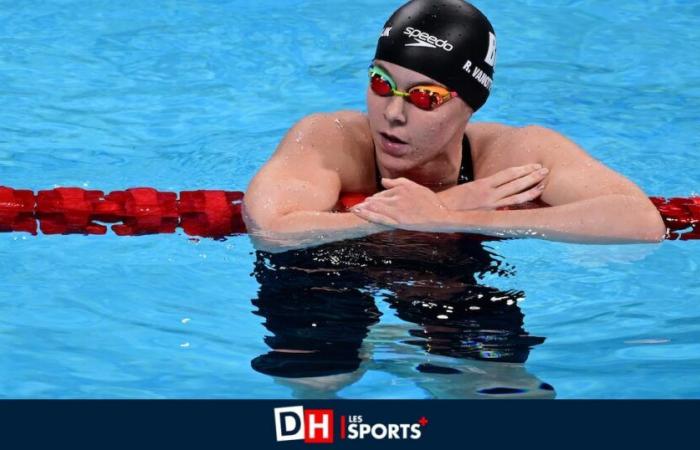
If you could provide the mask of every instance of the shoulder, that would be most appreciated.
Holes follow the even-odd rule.
[[[500,141],[505,137],[509,137],[518,128],[502,124],[482,122],[483,123],[470,123],[465,127],[465,133],[468,137],[473,148],[477,151],[484,150],[492,147],[496,142]]]
[[[339,176],[343,189],[358,189],[368,183],[369,177],[365,176],[368,166],[374,164],[373,155],[373,143],[368,121],[365,115],[357,111],[338,111],[326,113],[317,113],[306,116],[293,125],[282,140],[268,163],[274,165],[276,161],[288,167],[293,160],[295,166],[299,168],[311,167],[321,167],[334,172]]]
[[[530,125],[519,127],[496,123],[469,123],[465,129],[465,133],[476,146],[486,150],[505,145],[530,145],[534,143],[544,142],[563,137],[553,130],[537,125]]]
[[[475,173],[487,176],[508,167],[537,163],[550,167],[560,159],[577,152],[581,156],[586,153],[573,142],[554,130],[538,125],[530,125],[518,127],[495,123],[476,123],[467,125],[465,131],[472,144]]]
[[[526,148],[531,151],[543,145],[570,143],[573,142],[553,129],[538,125],[529,125],[518,127],[495,123],[471,123],[464,129],[469,138],[484,150],[491,150],[506,146],[513,148]]]
[[[372,140],[366,115],[356,111],[338,111],[327,113],[317,113],[306,116],[297,122],[287,133],[277,150],[297,147],[306,144],[314,147],[318,146],[325,151],[331,151],[339,145],[353,147],[359,144],[364,144]],[[290,139],[299,146],[287,146],[283,145]]]
[[[311,114],[304,117],[295,124],[292,129],[299,128],[314,132],[316,135],[325,134],[339,136],[345,136],[355,133],[364,131],[369,132],[369,125],[367,117],[359,111],[341,110],[341,111],[318,113]]]

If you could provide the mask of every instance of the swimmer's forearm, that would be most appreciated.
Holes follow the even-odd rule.
[[[476,233],[504,237],[532,237],[558,241],[588,243],[611,243],[660,242],[664,237],[666,229],[657,210],[647,199],[624,195],[608,195],[552,207],[535,209],[503,211],[451,211],[447,213],[444,231]]]
[[[367,221],[351,213],[304,211],[297,211],[279,217],[272,221],[265,227],[258,227],[249,225],[249,233],[257,248],[272,251],[282,251],[296,248],[300,248],[348,239],[357,238],[387,230],[387,227]]]

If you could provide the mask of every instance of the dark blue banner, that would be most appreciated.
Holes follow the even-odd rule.
[[[436,445],[484,446],[488,448],[527,445],[567,447],[574,444],[596,447],[617,443],[626,447],[634,445],[662,445],[666,448],[693,443],[695,428],[691,421],[698,411],[697,401],[421,401],[199,401],[30,401],[0,401],[0,428],[7,448],[101,448],[105,446],[206,449],[269,448],[287,449],[310,448],[431,448]]]

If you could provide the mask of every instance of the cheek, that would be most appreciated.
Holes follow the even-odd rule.
[[[376,133],[379,130],[387,129],[388,125],[385,113],[391,98],[387,97],[382,97],[375,94],[369,89],[368,90],[366,96],[367,115],[371,131]]]
[[[437,111],[433,111],[428,113],[421,111],[414,111],[422,117],[415,118],[414,123],[420,123],[420,127],[413,128],[416,132],[414,135],[414,142],[424,148],[441,147],[447,139],[446,127],[447,123],[445,115]]]
[[[380,102],[381,98],[376,95],[368,88],[366,94],[366,103],[368,116],[370,120],[370,124],[376,123],[376,120],[381,117],[381,106]]]
[[[463,132],[466,122],[460,115],[446,109],[442,110],[436,110],[426,117],[426,125],[424,134],[425,140],[429,139],[436,145],[442,145],[446,143],[457,133]]]
[[[369,113],[375,114],[379,112],[382,98],[373,93],[369,87],[366,91],[366,101],[368,112]]]

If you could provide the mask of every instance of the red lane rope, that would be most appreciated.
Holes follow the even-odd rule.
[[[111,192],[105,195],[103,191],[66,187],[39,191],[36,195],[30,190],[17,190],[7,187],[0,186],[0,232],[26,232],[36,236],[38,229],[44,234],[106,234],[107,228],[103,223],[111,224],[112,231],[119,236],[128,236],[175,232],[179,226],[187,235],[205,237],[221,237],[247,232],[241,216],[241,210],[244,193],[239,191],[207,190],[185,191],[179,193],[158,191],[152,188],[143,187]],[[700,239],[700,197],[666,199],[659,197],[649,198],[659,210],[669,230],[667,239]],[[366,198],[364,194],[345,193],[341,195],[336,210],[345,211]],[[527,207],[541,207],[546,205],[542,203],[529,203]]]
[[[106,195],[101,191],[67,187],[40,191],[36,195],[30,190],[17,190],[0,186],[0,231],[21,231],[37,235],[37,226],[43,234],[106,234],[108,228],[100,223],[112,223],[112,231],[119,236],[165,233],[174,233],[179,226],[190,236],[219,237],[246,232],[241,215],[243,193],[212,190],[184,191],[179,194],[172,192],[160,192],[152,188],[134,188],[123,191],[113,191]]]
[[[665,223],[668,230],[666,238],[685,240],[700,239],[700,197],[680,198],[674,198],[650,197],[650,199],[659,211]]]

